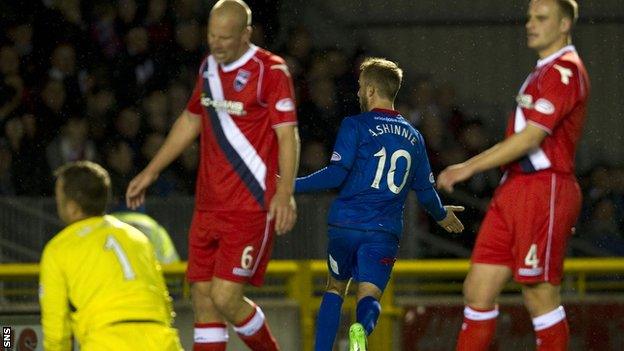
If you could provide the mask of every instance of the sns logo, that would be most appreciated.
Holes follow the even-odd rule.
[[[13,337],[12,328],[3,326],[2,329],[2,348],[5,349],[12,349],[13,347]]]

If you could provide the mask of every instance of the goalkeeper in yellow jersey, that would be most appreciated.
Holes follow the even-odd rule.
[[[137,229],[114,218],[104,214],[110,191],[110,179],[107,171],[93,162],[77,162],[65,165],[56,171],[57,180],[55,190],[59,216],[68,226],[54,237],[46,246],[41,259],[40,286],[40,301],[45,351],[71,350],[72,333],[83,351],[112,350],[182,350],[177,331],[171,327],[173,316],[171,301],[152,247],[146,236]]]

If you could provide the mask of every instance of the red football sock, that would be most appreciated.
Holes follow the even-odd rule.
[[[227,326],[223,323],[195,323],[193,351],[226,351],[228,336]]]
[[[464,310],[464,318],[461,330],[459,334],[456,349],[456,351],[483,351],[488,350],[490,344],[494,336],[496,325],[496,318],[499,314],[497,309],[489,310],[480,310],[466,306]]]
[[[250,316],[233,328],[241,339],[252,351],[279,351],[279,347],[266,322],[264,314],[258,306],[255,306],[255,310],[250,315]]]
[[[536,334],[537,351],[563,351],[567,350],[569,338],[569,330],[566,318],[565,312],[562,306],[560,306],[556,309],[533,319],[533,323]]]

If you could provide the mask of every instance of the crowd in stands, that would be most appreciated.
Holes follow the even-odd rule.
[[[208,3],[198,0],[128,0],[110,1],[51,0],[4,3],[0,8],[0,196],[44,196],[53,194],[52,170],[68,161],[89,160],[101,163],[111,172],[114,196],[121,197],[129,181],[153,156],[162,144],[173,121],[184,108],[201,61],[206,53],[205,31]],[[253,42],[277,53],[286,59],[295,83],[302,148],[300,174],[307,174],[327,164],[336,132],[343,116],[359,113],[357,76],[359,64],[367,52],[363,48],[349,54],[341,48],[317,48],[308,29],[302,26],[290,29],[283,43],[272,40],[278,31],[275,2],[259,1],[252,9],[255,13]],[[434,174],[438,174],[446,166],[466,159],[489,147],[503,136],[488,128],[485,121],[466,112],[456,100],[454,87],[447,83],[435,85],[434,79],[419,72],[408,72],[397,108],[425,137]],[[584,206],[578,230],[580,240],[588,240],[598,252],[624,254],[624,169],[600,165],[581,177],[584,193]],[[467,247],[471,247],[484,210],[500,177],[497,170],[478,175],[459,187],[452,197],[445,195],[445,202],[468,206],[462,217],[469,230],[453,239]],[[198,159],[196,144],[161,175],[149,192],[151,196],[193,195]],[[426,224],[427,216],[423,215],[421,224]]]

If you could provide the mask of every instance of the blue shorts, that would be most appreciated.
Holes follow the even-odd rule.
[[[383,292],[389,280],[393,265],[396,260],[399,244],[398,238],[391,233],[379,231],[368,231],[335,227],[330,226],[328,232],[329,240],[327,252],[327,264],[330,274],[337,280],[344,281],[352,278],[358,282],[366,282],[374,284]]]

